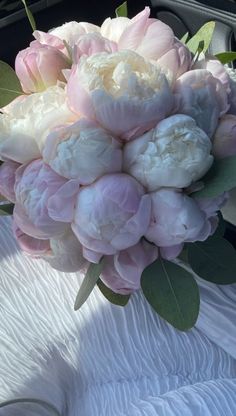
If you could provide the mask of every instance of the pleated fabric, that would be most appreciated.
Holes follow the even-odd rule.
[[[236,285],[220,287],[198,279],[201,292],[201,312],[195,328],[185,333],[175,330],[158,316],[147,303],[140,291],[136,293],[125,308],[109,304],[96,288],[79,312],[73,312],[73,305],[82,277],[78,274],[68,274],[54,271],[42,260],[33,260],[19,252],[11,233],[11,220],[5,217],[0,219],[0,401],[24,397],[31,397],[48,401],[56,407],[62,416],[203,416],[236,416]],[[33,405],[21,405],[0,409],[0,416],[50,416],[50,412]]]

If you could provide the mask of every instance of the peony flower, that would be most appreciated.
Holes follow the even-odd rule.
[[[51,30],[50,30],[49,34],[50,36],[54,36],[64,41],[71,47],[73,47],[77,42],[80,38],[82,36],[88,33],[94,33],[92,32],[100,33],[100,27],[97,26],[93,24],[86,22],[80,22],[72,21],[62,25]]]
[[[159,20],[151,18],[149,18],[150,14],[150,8],[145,6],[145,9],[130,20],[131,19],[124,18],[106,19],[101,28],[101,35],[118,43],[119,50],[126,49],[132,50],[149,60],[156,60],[159,58],[172,48],[174,41],[174,33],[170,27]]]
[[[200,55],[197,60],[192,67],[192,69],[204,69],[208,71],[216,78],[221,82],[225,89],[227,93],[230,93],[230,78],[228,73],[224,65],[222,65],[220,61],[214,56],[208,55],[203,54],[205,53],[200,53]]]
[[[164,69],[167,74],[168,78],[173,82],[184,73],[189,70],[191,63],[192,59],[191,54],[188,48],[184,45],[176,38],[171,48],[157,60],[156,62],[160,67]]]
[[[88,33],[80,37],[73,49],[73,62],[78,63],[81,56],[89,56],[98,53],[105,52],[109,53],[113,53],[117,51],[117,44],[101,36],[101,34],[96,32],[92,32],[94,33]]]
[[[43,154],[44,159],[51,167],[57,173],[69,179],[76,178],[83,185],[92,183],[94,180],[107,173],[120,172],[122,165],[122,153],[120,143],[104,130],[95,124],[84,119],[82,119],[72,125],[59,128],[51,133],[47,138]]]
[[[54,238],[50,239],[50,246],[51,250],[50,255],[44,256],[43,257],[54,269],[59,270],[65,272],[76,272],[84,268],[87,263],[82,254],[82,247],[75,235],[69,228],[63,235],[58,238]]]
[[[21,250],[22,250],[26,253],[34,257],[40,257],[44,255],[49,255],[51,251],[50,242],[49,240],[38,239],[28,235],[21,230],[18,226],[14,220],[13,222],[13,232],[19,246]]]
[[[218,211],[219,211],[224,207],[227,202],[229,198],[229,194],[225,191],[224,193],[216,197],[212,198],[194,198],[194,194],[193,193],[193,197],[196,202],[198,206],[205,215],[207,219],[211,226],[211,230],[210,234],[212,235],[215,231],[217,227],[219,222]]]
[[[21,165],[15,162],[9,161],[8,162],[4,162],[0,167],[0,194],[2,195],[8,200],[14,203],[15,201],[15,193],[14,189],[15,181],[15,173],[18,168]]]
[[[3,114],[0,114],[0,159],[11,159],[17,162],[22,163],[28,162],[34,159],[41,157],[41,151],[43,148],[46,137],[50,131],[58,125],[64,124],[70,121],[74,121],[75,117],[68,108],[66,102],[66,97],[64,89],[58,86],[53,86],[43,92],[32,94],[28,96],[20,96],[3,109]]]
[[[214,158],[210,155],[211,147],[211,143],[204,131],[197,127],[194,118],[180,114],[176,114],[165,119],[157,124],[156,128],[148,132],[142,136],[126,144],[124,148],[124,170],[136,178],[148,191],[152,191],[156,190],[160,187],[174,187],[181,188],[189,186],[192,182],[202,177],[210,167]]]
[[[111,255],[137,244],[146,231],[150,220],[150,199],[149,195],[144,195],[143,187],[134,179],[128,175],[124,174],[107,174],[102,177],[92,184],[81,189],[78,195],[76,204],[74,220],[72,224],[72,229],[83,246],[95,252],[104,254]]]
[[[16,223],[23,232],[33,237],[45,239],[61,235],[68,229],[68,224],[72,219],[76,196],[78,192],[79,185],[60,176],[41,160],[35,160],[29,164],[21,166],[16,173],[16,181],[15,185],[16,203],[14,211],[14,215]]]
[[[213,143],[212,152],[215,158],[219,159],[222,158],[235,155],[236,153],[236,115],[226,114],[221,118],[217,128],[213,137]]]
[[[17,54],[15,62],[15,70],[25,93],[40,92],[57,83],[57,80],[66,81],[62,73],[62,69],[65,69],[69,67],[67,58],[61,51],[54,47],[45,45],[41,45],[38,41],[33,41],[28,48],[22,50]]]
[[[124,294],[128,294],[140,288],[140,281],[143,270],[158,258],[158,249],[154,246],[142,239],[138,244],[127,249],[119,252],[113,256],[105,256],[105,264],[102,271],[101,280],[112,290],[117,293]]]
[[[229,107],[227,93],[224,87],[220,81],[214,77],[212,75],[209,71],[202,69],[195,69],[187,72],[179,77],[175,85],[175,91],[178,96],[179,102],[179,109],[181,113],[186,114],[194,118],[198,126],[211,138],[217,126],[219,118],[226,113]]]
[[[74,65],[69,78],[67,88],[68,100],[71,110],[78,114],[82,114],[88,118],[96,120],[106,129],[123,138],[129,139],[135,135],[140,134],[149,129],[171,112],[173,105],[173,97],[169,85],[165,76],[157,67],[146,61],[140,56],[134,52],[128,50],[111,54],[101,53],[85,58],[81,57],[79,65]]]
[[[189,197],[176,189],[167,189],[163,188],[150,194],[152,203],[151,216],[151,222],[145,236],[149,241],[154,243],[160,247],[171,247],[186,242],[203,241],[211,234],[212,228],[210,223],[207,219],[205,214],[200,209],[194,199]]]

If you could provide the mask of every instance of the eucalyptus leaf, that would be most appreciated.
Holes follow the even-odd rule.
[[[198,317],[200,300],[198,287],[196,282],[192,275],[181,267],[169,261],[158,259],[144,270],[141,280],[141,286],[145,297],[150,304],[158,314],[176,328],[183,331],[190,329],[195,323]]]
[[[195,35],[188,41],[186,45],[188,48],[194,55],[201,52],[206,53],[207,49],[208,49],[211,42],[215,26],[215,22],[211,21],[203,25]]]
[[[74,307],[74,310],[78,310],[85,302],[91,293],[95,286],[97,282],[102,271],[103,265],[103,259],[102,259],[99,264],[95,264],[91,263],[89,266],[86,274],[79,289],[79,291],[77,295]]]
[[[204,183],[204,187],[200,190],[194,193],[194,197],[200,197],[202,198],[207,197],[212,198],[217,196],[221,194],[226,191],[228,191],[236,187],[236,156],[231,156],[226,158],[215,160],[211,168],[207,173],[202,179]]]
[[[196,274],[203,279],[218,284],[229,284],[236,283],[236,252],[233,246],[229,242],[219,235],[215,235],[202,242],[196,242],[188,245],[188,260],[191,267]]]
[[[180,40],[183,44],[187,44],[186,43],[189,37],[189,32],[185,33],[185,34]]]
[[[115,305],[124,306],[128,303],[130,296],[131,295],[122,295],[114,292],[109,288],[99,279],[97,282],[98,287],[105,298]]]
[[[33,31],[37,30],[36,29],[36,25],[35,20],[31,11],[28,7],[25,0],[21,0],[25,8],[26,13],[30,24]]]
[[[115,10],[116,17],[127,17],[128,15],[127,1],[123,2],[120,6],[118,6]]]
[[[7,215],[11,215],[13,214],[14,204],[12,203],[8,203],[10,204],[0,204],[0,216]]]
[[[22,90],[20,82],[14,70],[6,63],[2,61],[0,61],[0,108],[1,108],[8,104],[17,97],[25,93]]]
[[[226,52],[224,52],[216,54],[215,57],[224,65],[229,63],[235,60],[236,60],[236,52],[228,51]]]

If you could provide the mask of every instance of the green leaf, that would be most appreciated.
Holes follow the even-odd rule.
[[[157,313],[176,328],[183,331],[191,328],[195,323],[197,319],[199,311],[199,302],[200,304],[198,287],[192,275],[181,267],[171,262],[161,259],[159,259],[146,268],[142,274],[141,285],[143,292],[147,300]]]
[[[236,252],[233,246],[226,240],[218,235],[214,235],[203,242],[197,242],[189,244],[188,251],[188,261],[194,272],[203,279],[218,284],[229,284],[236,283]]]
[[[105,298],[115,305],[124,306],[128,303],[130,296],[131,295],[124,295],[118,294],[114,292],[109,288],[99,279],[97,283],[98,287]]]
[[[28,7],[25,0],[21,0],[25,8],[26,13],[30,24],[33,31],[37,30],[36,29],[36,25],[35,20],[32,13]]]
[[[236,60],[236,52],[232,52],[229,51],[225,52],[224,52],[216,54],[215,57],[224,65],[229,63],[235,60]]]
[[[20,82],[14,70],[6,63],[2,61],[0,61],[0,108],[1,108],[8,104],[14,99],[18,96],[24,94],[22,90]]]
[[[74,310],[78,310],[85,302],[91,293],[95,286],[97,282],[102,271],[104,261],[102,259],[99,264],[95,264],[91,263],[89,266],[86,274],[79,289],[79,291],[77,295],[74,307]]]
[[[187,32],[180,40],[183,44],[187,44],[186,43],[189,37],[189,32]]]
[[[8,203],[10,204],[3,204],[1,205],[0,203],[0,216],[7,215],[11,215],[13,214],[14,204],[12,203]]]
[[[205,53],[210,45],[214,30],[215,26],[215,22],[211,21],[209,22],[208,22],[199,29],[199,30],[186,44],[189,49],[194,55],[198,52],[198,53],[203,52]]]
[[[123,3],[115,9],[116,18],[117,17],[126,17],[128,16],[127,1],[126,1]]]
[[[226,227],[226,223],[221,212],[220,211],[216,214],[218,214],[219,221],[218,226],[213,236],[211,237],[220,237],[218,236],[222,237],[224,236]]]
[[[226,158],[215,160],[211,168],[207,173],[202,180],[204,183],[204,187],[200,190],[193,193],[194,197],[207,197],[212,198],[232,189],[236,186],[236,156],[231,156]]]

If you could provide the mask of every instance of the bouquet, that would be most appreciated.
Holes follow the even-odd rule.
[[[127,8],[125,3],[116,10],[116,17],[106,19],[100,27],[86,22],[69,22],[46,33],[38,30],[33,31],[34,40],[16,56],[15,71],[4,62],[0,63],[0,107],[0,192],[2,196],[1,213],[13,215],[13,232],[22,250],[30,256],[43,259],[56,269],[73,273],[79,271],[85,275],[75,302],[75,310],[80,308],[96,285],[107,299],[117,305],[125,306],[133,292],[141,288],[147,300],[159,315],[181,331],[192,327],[196,321],[199,309],[199,294],[196,276],[218,284],[236,283],[236,256],[234,248],[224,237],[224,221],[220,211],[227,201],[229,191],[236,186],[236,87],[225,65],[235,58],[235,53],[225,52],[211,57],[207,52],[214,29],[214,22],[209,22],[190,40],[187,35],[181,40],[176,38],[171,28],[157,19],[151,18],[148,6],[131,20],[127,16]],[[33,18],[27,10],[31,22],[34,27]]]

